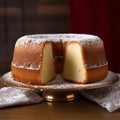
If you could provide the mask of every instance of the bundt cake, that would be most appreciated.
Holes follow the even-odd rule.
[[[64,80],[70,81],[72,82],[85,84],[86,83],[91,83],[99,81],[104,79],[106,76],[108,72],[108,63],[105,56],[103,41],[97,36],[85,34],[36,34],[34,35],[27,35],[23,36],[17,40],[14,51],[13,58],[11,65],[12,76],[14,80],[28,84],[33,84],[40,85],[47,84],[56,77],[56,74],[61,74]]]

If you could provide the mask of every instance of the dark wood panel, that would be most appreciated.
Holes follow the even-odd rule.
[[[5,40],[5,33],[3,32],[4,33],[0,32],[0,44],[3,43],[5,43],[4,38]],[[1,47],[0,49],[1,51]]]
[[[26,20],[24,21],[36,23],[36,21],[41,23],[42,22],[46,22],[44,23],[48,22],[47,23],[55,21],[60,21],[67,24],[66,25],[67,27],[68,23],[68,15],[26,15],[24,19]],[[53,27],[53,29],[54,29],[54,28]]]
[[[12,15],[17,16],[22,14],[21,11],[21,9],[16,7],[7,7],[7,9],[3,7],[1,7],[0,10],[0,16],[6,15],[10,15],[11,16]]]
[[[65,15],[63,14],[68,14],[69,11],[68,10],[67,5],[62,5],[56,4],[58,5],[38,5],[37,8],[37,13],[40,15],[49,15],[60,14]]]
[[[68,0],[37,0],[37,4],[68,4]]]
[[[7,5],[5,6],[8,7],[14,6],[17,7],[21,5],[19,4],[23,1],[21,0],[0,0],[0,7],[3,7],[3,4]],[[28,1],[29,1],[30,0],[28,0]]]

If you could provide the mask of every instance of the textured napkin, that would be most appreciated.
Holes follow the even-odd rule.
[[[92,101],[97,103],[98,104],[102,107],[107,109],[109,112],[113,112],[120,108],[120,83],[120,79],[119,80],[119,81],[114,84],[111,86],[103,88],[96,89],[90,90],[84,90],[80,92],[81,94],[82,95],[86,98]],[[119,75],[118,73],[119,79],[120,77],[120,73]]]
[[[39,103],[44,100],[43,99],[43,98],[37,94],[37,93],[33,91],[20,89],[8,87],[4,87],[0,89],[0,108],[11,106],[16,105],[25,105]]]

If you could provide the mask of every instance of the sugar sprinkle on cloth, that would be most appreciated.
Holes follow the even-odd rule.
[[[44,100],[43,99],[43,98],[37,94],[37,93],[33,91],[20,89],[8,87],[4,87],[0,89],[0,108],[11,106],[15,105],[19,106],[17,105],[25,105],[39,103]]]
[[[119,80],[119,81],[114,84],[111,86],[110,86],[103,88],[88,90],[81,91],[80,94],[86,98],[92,101],[97,103],[98,104],[102,107],[107,109],[109,112],[113,112],[120,108],[120,79]],[[120,74],[118,74],[119,78],[120,78]]]

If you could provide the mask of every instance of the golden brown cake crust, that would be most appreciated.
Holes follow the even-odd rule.
[[[87,82],[85,83],[90,83],[97,82],[104,79],[107,75],[108,73],[108,66],[102,66],[104,67],[90,69],[87,69]]]
[[[11,69],[12,71],[12,76],[14,79],[15,80],[19,82],[22,82],[28,84],[35,84],[38,85],[36,84],[40,85],[41,84],[40,79],[40,71],[38,70],[30,70],[19,68],[13,67],[13,65]]]
[[[40,71],[38,70],[30,70],[18,68],[12,66],[11,71],[12,69],[12,75],[13,79],[19,82],[22,82],[29,85],[31,84],[36,85],[41,85],[41,83],[40,78],[41,80],[40,75]],[[49,82],[53,80],[54,78],[50,80],[48,80],[50,81],[44,84],[44,85],[49,84]]]
[[[39,67],[42,61],[42,55],[44,44],[42,43],[38,45],[36,44],[37,45],[32,45],[31,41],[30,43],[29,41],[28,43],[24,45],[20,45],[15,48],[14,55],[12,63],[16,65],[16,67],[19,66],[23,66],[25,70],[26,69],[30,67],[34,68],[35,69],[40,69],[37,67]]]

